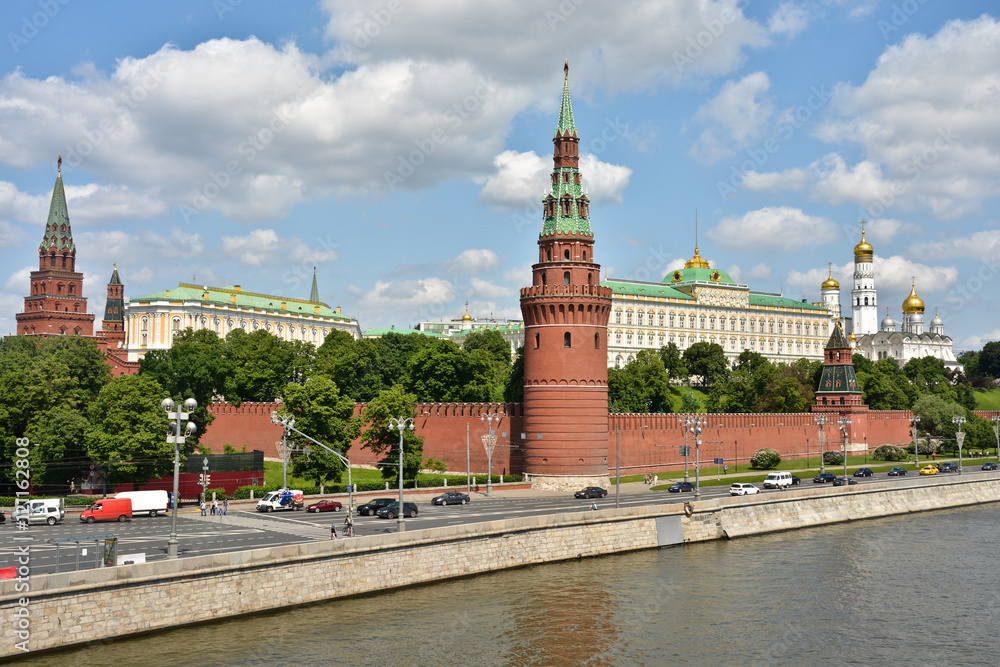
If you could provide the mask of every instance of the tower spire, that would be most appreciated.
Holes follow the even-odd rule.
[[[553,138],[554,150],[550,192],[543,198],[543,227],[540,237],[546,237],[555,234],[565,234],[589,237],[593,236],[589,221],[589,199],[582,187],[582,178],[579,168],[579,139],[575,125],[568,83],[568,60],[564,66],[565,78],[559,117]]]
[[[75,254],[75,245],[73,241],[70,223],[61,173],[61,154],[57,162],[58,171],[50,203],[50,207],[44,235],[39,247],[40,254],[53,249],[58,253],[67,252]]]
[[[312,303],[319,303],[320,299],[318,289],[317,277],[316,272],[316,268],[314,265],[314,272],[312,282],[311,292],[309,300]]]

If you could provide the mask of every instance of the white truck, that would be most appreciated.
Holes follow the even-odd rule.
[[[302,490],[282,489],[281,490],[269,492],[259,500],[256,506],[256,510],[260,512],[271,512],[277,510],[295,510],[302,509],[304,505],[304,494]]]
[[[133,516],[141,514],[148,514],[148,516],[155,517],[160,513],[167,514],[169,507],[169,499],[167,491],[163,490],[149,490],[145,491],[140,491],[120,492],[114,497],[120,499],[125,498],[130,499],[132,503],[132,510]]]
[[[52,498],[50,499],[34,499],[19,504],[11,516],[13,521],[31,524],[47,523],[49,525],[54,525],[65,517],[65,509],[64,498]]]

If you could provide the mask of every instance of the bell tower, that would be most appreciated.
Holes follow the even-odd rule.
[[[538,239],[538,262],[532,266],[533,285],[520,290],[520,304],[525,327],[524,370],[524,469],[535,488],[571,489],[584,485],[608,484],[607,324],[611,312],[612,290],[599,284],[600,266],[594,259],[594,238],[589,219],[589,198],[583,190],[579,168],[579,139],[574,121],[569,89],[567,62],[559,117],[553,140],[554,150],[550,192],[543,200],[543,226]]]

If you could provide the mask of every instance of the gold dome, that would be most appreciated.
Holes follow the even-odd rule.
[[[711,267],[707,261],[700,257],[698,246],[696,245],[694,257],[690,260],[685,263],[685,269],[694,268],[705,268],[707,269]]]
[[[853,331],[852,332],[848,337],[848,340],[852,343],[856,342],[856,337]]]
[[[461,321],[465,322],[472,321],[473,319],[470,315],[468,311],[469,302],[465,302],[466,309],[465,314],[462,316]]]
[[[823,282],[820,289],[839,289],[840,287],[839,282],[832,277],[832,262],[829,269],[829,275],[828,279]]]
[[[861,242],[854,247],[855,262],[866,260],[871,260],[873,256],[874,250],[872,246],[866,241],[864,226],[864,220],[862,223],[862,237]]]
[[[915,281],[911,289],[911,294],[902,302],[902,311],[905,313],[923,313],[925,309],[925,305],[922,299],[915,293]]]

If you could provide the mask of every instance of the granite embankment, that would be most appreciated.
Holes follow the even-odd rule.
[[[29,591],[17,580],[0,581],[0,613],[4,619],[0,657],[23,654],[18,645],[37,651],[300,604],[471,575],[494,570],[692,542],[745,536],[869,518],[1000,501],[1000,479],[977,481],[954,477],[915,485],[890,482],[835,488],[806,488],[754,498],[722,498],[688,505],[670,504],[523,518],[334,541],[317,541],[295,545],[58,574],[28,575]]]

